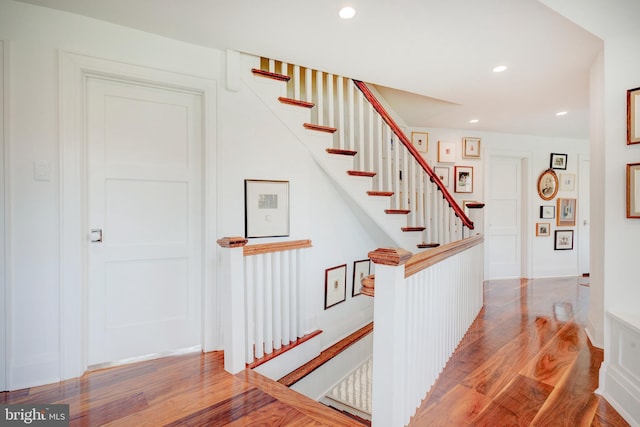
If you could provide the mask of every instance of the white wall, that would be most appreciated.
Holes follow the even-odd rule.
[[[249,91],[229,92],[224,87],[224,52],[191,45],[87,18],[7,0],[0,0],[0,38],[11,42],[11,92],[10,117],[11,137],[7,142],[11,156],[8,160],[10,184],[8,242],[11,277],[7,284],[11,314],[7,320],[8,344],[8,388],[15,389],[59,380],[64,359],[60,344],[60,228],[61,218],[58,68],[59,50],[212,79],[218,82],[217,116],[218,166],[219,198],[216,202],[219,215],[214,219],[221,236],[243,235],[243,182],[245,178],[284,179],[291,181],[291,238],[311,238],[314,246],[307,251],[307,273],[304,279],[307,293],[309,328],[323,328],[323,345],[329,345],[371,319],[371,299],[363,296],[350,298],[352,262],[367,257],[367,252],[377,247],[320,170],[285,129]],[[348,294],[346,302],[324,311],[324,269],[343,263],[348,265]],[[35,181],[33,175],[33,165],[35,161],[51,165],[51,178],[47,181]]]
[[[463,200],[485,201],[484,177],[486,168],[487,153],[522,153],[530,158],[530,173],[526,184],[530,193],[523,196],[528,199],[529,211],[524,213],[529,222],[523,224],[523,233],[529,233],[522,242],[530,242],[529,266],[526,270],[531,278],[542,277],[565,276],[578,275],[578,237],[579,227],[557,227],[555,220],[539,219],[539,208],[543,205],[555,205],[557,198],[578,198],[578,172],[580,156],[589,156],[589,140],[557,138],[486,132],[470,132],[465,130],[410,128],[409,131],[425,131],[429,133],[428,151],[425,157],[431,166],[449,166],[451,175],[449,189],[461,205]],[[567,170],[555,170],[559,177],[562,173],[575,174],[576,186],[574,191],[559,191],[554,200],[544,201],[539,197],[536,189],[539,174],[550,167],[550,153],[568,154]],[[474,185],[472,194],[454,193],[453,176],[454,166],[474,166]],[[574,249],[567,251],[554,251],[553,232],[557,229],[574,229]],[[481,137],[481,159],[463,159],[462,154],[462,141],[464,137]],[[438,141],[456,143],[456,164],[437,162]],[[551,222],[551,237],[535,237],[535,226],[536,222]],[[580,209],[580,200],[577,200],[577,209]],[[525,256],[529,251],[525,248]]]

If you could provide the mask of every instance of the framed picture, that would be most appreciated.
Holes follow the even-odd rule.
[[[627,90],[627,145],[640,143],[640,87],[638,88]]]
[[[434,172],[442,182],[443,183],[445,187],[449,187],[450,177],[450,167],[447,167],[438,166],[434,167]]]
[[[438,141],[438,162],[449,163],[454,163],[456,159],[455,147],[455,143]]]
[[[325,270],[325,310],[346,300],[346,263],[335,267],[329,268]]]
[[[558,178],[555,172],[551,169],[547,169],[541,173],[538,179],[537,186],[537,190],[540,198],[547,201],[553,199],[556,195],[558,191]]]
[[[536,236],[538,236],[545,237],[550,236],[550,223],[536,223]]]
[[[475,138],[463,137],[463,158],[472,159],[480,159],[480,138]]]
[[[289,236],[289,181],[277,181],[257,180],[247,179],[245,182],[245,238],[273,237]]]
[[[627,168],[626,177],[627,179],[626,192],[627,218],[640,218],[640,163],[634,163],[632,164],[627,164],[626,170]]]
[[[557,213],[556,224],[559,226],[575,226],[576,220],[576,199],[568,198],[559,198],[557,201]]]
[[[455,166],[455,182],[454,191],[458,193],[473,193],[473,167],[463,166]]]
[[[543,219],[551,219],[555,218],[555,206],[550,206],[546,205],[548,206],[540,206],[540,218]]]
[[[554,242],[554,250],[573,250],[573,242],[574,230],[556,230],[554,234],[555,239]]]
[[[370,262],[369,258],[364,260],[356,261],[355,260],[353,268],[352,296],[356,296],[361,294],[361,281],[370,274]]]
[[[411,141],[415,148],[420,152],[428,153],[428,132],[411,132]]]
[[[560,182],[559,189],[562,191],[575,191],[575,174],[560,174]]]
[[[568,155],[566,154],[551,153],[550,160],[550,168],[553,169],[557,169],[566,170],[567,164],[567,159]]]

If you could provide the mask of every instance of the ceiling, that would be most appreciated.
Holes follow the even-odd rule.
[[[199,45],[222,49],[230,49],[268,57],[358,79],[375,85],[386,100],[410,127],[448,128],[588,139],[589,69],[602,47],[602,41],[536,0],[274,0],[20,0],[26,2],[88,16]],[[350,20],[341,20],[337,11],[347,3],[356,8],[356,16]],[[492,73],[496,65],[505,65],[509,68],[502,73]],[[567,111],[566,116],[555,116],[558,111]],[[479,120],[475,125],[468,122],[474,118]]]

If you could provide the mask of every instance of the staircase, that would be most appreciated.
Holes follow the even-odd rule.
[[[470,235],[474,225],[427,163],[376,97],[375,93],[365,83],[320,71],[268,59],[243,56],[244,81],[253,91],[309,150],[318,164],[334,182],[359,217],[367,222],[367,228],[373,233],[378,232],[390,246],[425,249],[459,240]]]

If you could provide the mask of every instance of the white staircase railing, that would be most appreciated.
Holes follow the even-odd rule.
[[[247,239],[240,237],[218,239],[218,244],[222,247],[223,297],[223,318],[225,370],[235,374],[256,360],[274,354],[283,347],[295,342],[306,334],[304,320],[303,293],[300,287],[300,277],[302,250],[311,246],[311,241],[305,240],[250,245],[246,245]]]
[[[358,176],[370,176],[372,180],[370,197],[389,197],[389,208],[384,211],[390,215],[406,215],[407,221],[402,231],[408,233],[419,233],[418,248],[430,247],[459,240],[469,235],[474,226],[472,222],[407,137],[364,83],[328,73],[278,61],[262,58],[260,62],[260,68],[256,70],[286,83],[286,96],[279,101],[311,109],[311,123],[305,124],[307,128],[333,134],[333,154],[353,156],[353,167],[347,173]]]
[[[394,427],[407,425],[483,306],[483,237],[478,235],[413,256],[408,252],[401,249],[379,249],[368,254],[376,266],[375,280],[365,279],[363,293],[374,296],[373,365],[372,380],[372,426]]]

